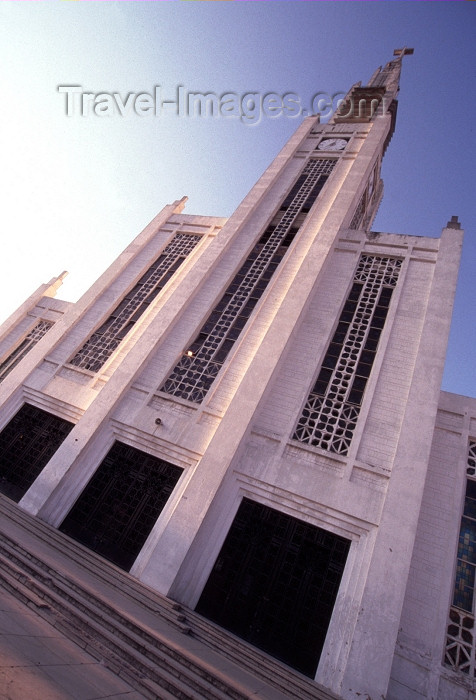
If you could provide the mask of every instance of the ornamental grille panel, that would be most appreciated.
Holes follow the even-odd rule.
[[[327,632],[350,545],[349,540],[245,498],[242,502],[198,603],[196,611],[242,638],[305,674],[314,677]]]
[[[55,323],[52,322],[40,320],[17,347],[0,365],[0,383],[27,354]]]
[[[227,289],[224,295],[209,317],[188,350],[181,358],[159,390],[198,403],[204,399],[233,345],[240,334],[260,297],[263,293],[299,227],[294,224],[299,214],[308,212],[328,178],[337,160],[332,159],[310,160],[295,184],[283,202],[279,211],[280,219],[276,225],[269,226]]]
[[[162,253],[133,288],[122,300],[111,315],[94,333],[85,344],[69,362],[74,365],[95,372],[99,371],[140,317],[200,240],[202,236],[177,233],[164,249]]]
[[[129,570],[145,542],[182,473],[182,469],[165,461],[119,442],[115,442],[60,527],[61,531],[125,570]]]
[[[334,334],[328,347],[316,381],[304,407],[292,438],[337,454],[347,455],[359,414],[364,392],[374,361],[380,336],[384,325],[393,292],[403,261],[384,257],[362,255],[358,264],[351,289],[343,308]]]
[[[0,434],[0,491],[13,500],[19,501],[41,472],[73,427],[72,423],[29,404],[25,404],[2,430]]]
[[[469,445],[467,465],[467,473],[470,478],[467,479],[465,498],[459,537],[453,599],[449,614],[444,663],[454,669],[476,678],[475,662],[476,656],[474,602],[476,559],[476,481],[474,480],[476,468],[476,441],[470,441]]]

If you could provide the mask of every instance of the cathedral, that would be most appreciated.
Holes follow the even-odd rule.
[[[165,207],[75,304],[56,299],[63,275],[40,287],[0,328],[0,490],[4,521],[28,516],[32,529],[49,527],[59,550],[81,552],[85,572],[105,562],[120,588],[122,578],[208,624],[276,666],[266,679],[272,686],[277,676],[290,678],[284,697],[408,700],[476,699],[476,638],[474,607],[476,552],[476,399],[440,391],[463,236],[457,216],[451,216],[438,237],[375,232],[371,226],[383,194],[381,163],[395,128],[402,60],[412,49],[402,49],[364,85],[356,83],[328,123],[307,117],[229,219],[184,213],[186,197]],[[171,697],[212,697],[191,693],[169,691]]]

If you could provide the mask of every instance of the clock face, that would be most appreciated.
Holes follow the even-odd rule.
[[[321,141],[318,145],[318,149],[320,150],[335,151],[339,151],[344,149],[347,144],[347,140],[339,138],[329,138]]]

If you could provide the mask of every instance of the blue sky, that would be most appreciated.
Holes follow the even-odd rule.
[[[476,343],[475,279],[476,249],[476,209],[474,187],[476,96],[476,7],[472,2],[240,2],[109,2],[58,2],[30,3],[0,2],[0,106],[2,117],[0,144],[2,158],[0,222],[2,245],[0,288],[0,322],[38,286],[66,269],[70,274],[57,296],[74,301],[164,205],[187,194],[187,213],[229,216],[302,120],[297,116],[266,117],[251,125],[238,117],[178,117],[173,107],[140,116],[132,110],[123,115],[66,115],[66,95],[58,91],[59,85],[80,85],[86,93],[117,93],[125,100],[128,94],[151,93],[160,84],[163,100],[174,100],[179,84],[185,92],[298,95],[304,107],[316,93],[343,93],[359,79],[366,83],[377,66],[391,59],[394,47],[412,46],[416,53],[404,61],[396,131],[384,161],[385,196],[374,225],[375,230],[437,237],[450,217],[456,214],[467,231],[443,389],[476,397],[474,350]]]

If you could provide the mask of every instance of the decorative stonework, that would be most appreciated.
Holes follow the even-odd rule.
[[[362,255],[354,277],[354,282],[340,317],[338,325],[328,349],[315,384],[306,402],[294,432],[293,439],[343,455],[347,454],[357,422],[364,391],[374,360],[380,335],[388,310],[393,289],[397,281],[402,261],[397,259],[376,256]]]
[[[450,607],[449,620],[445,653],[445,664],[455,670],[475,677],[474,624],[475,620],[473,615],[464,612],[455,607]]]
[[[40,320],[15,349],[0,365],[0,383],[28,353],[55,323],[43,320]]]
[[[201,240],[201,236],[177,233],[172,240],[164,249],[162,253],[141,279],[123,299],[108,319],[95,332],[71,360],[71,364],[94,372],[98,372],[142,314],[197,244]]]
[[[268,227],[258,244],[252,251],[218,304],[212,312],[196,339],[180,359],[162,386],[161,391],[198,403],[202,402],[221,368],[227,356],[268,284],[298,228],[294,225],[297,217],[301,212],[307,212],[325,183],[337,161],[333,159],[316,159],[308,162],[296,183],[281,205],[281,217],[277,225]]]

